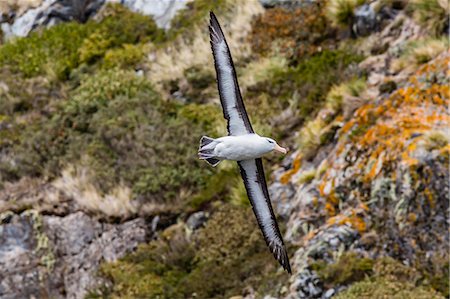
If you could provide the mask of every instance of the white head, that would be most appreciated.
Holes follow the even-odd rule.
[[[278,145],[276,141],[270,138],[264,137],[264,138],[268,144],[267,145],[270,150],[279,152],[283,154],[285,154],[287,153],[287,149],[282,147]]]

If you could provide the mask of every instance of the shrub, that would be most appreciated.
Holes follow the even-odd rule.
[[[294,10],[290,10],[283,8],[276,8],[268,10],[263,14],[255,18],[252,24],[252,31],[249,38],[253,52],[265,55],[278,51],[291,60],[296,61],[300,60],[304,55],[311,55],[324,49],[329,49],[334,47],[336,42],[336,33],[329,25],[324,14],[324,4],[321,2],[316,2]]]
[[[364,279],[367,275],[371,275],[373,270],[374,261],[371,259],[358,257],[355,253],[349,252],[350,253],[345,253],[334,263],[330,265],[320,261],[315,264],[313,264],[312,268],[317,271],[319,275],[323,280],[324,282],[333,286],[336,285],[349,284],[356,281],[360,281]]]
[[[16,39],[3,45],[0,49],[0,65],[10,67],[13,71],[23,73],[27,78],[38,75],[55,73],[58,79],[67,79],[71,71],[84,62],[92,63],[103,57],[107,50],[118,47],[124,44],[134,44],[149,41],[161,41],[164,36],[162,30],[158,29],[151,18],[132,12],[118,4],[108,6],[109,15],[99,22],[90,21],[85,24],[71,23],[66,23],[46,29],[41,32],[33,32],[29,37]]]
[[[344,80],[352,74],[345,71],[350,64],[361,60],[360,56],[340,50],[334,51],[324,51],[300,62],[297,66],[286,68],[280,71],[275,71],[268,80],[258,84],[248,89],[253,92],[265,92],[272,98],[278,98],[277,104],[286,107],[291,104],[292,109],[297,110],[298,118],[303,121],[309,117],[313,117],[315,113],[325,101],[325,97],[329,89],[334,85]]]
[[[416,20],[429,31],[430,34],[437,36],[442,35],[446,31],[448,32],[449,23],[448,16],[449,12],[450,12],[447,0],[412,0],[408,2],[407,11],[413,15],[414,19]]]
[[[90,63],[94,62],[105,55],[108,49],[112,49],[125,44],[135,44],[150,41],[159,42],[164,40],[164,32],[158,28],[152,19],[146,16],[136,13],[130,11],[122,5],[117,4],[108,6],[111,12],[105,14],[104,18],[96,27],[90,24],[93,28],[92,32],[83,42],[78,51],[81,63],[85,62]]]
[[[77,52],[83,41],[92,29],[90,26],[73,23],[65,23],[40,32],[35,32],[26,38],[19,38],[11,42],[6,43],[0,49],[0,65],[4,66],[7,65],[14,71],[23,73],[27,77],[35,76],[39,74],[43,74],[52,69],[60,78],[67,77],[71,70],[77,66],[79,62]]]
[[[390,258],[381,258],[376,261],[374,265],[374,275],[352,285],[346,290],[335,297],[339,299],[368,298],[393,298],[397,299],[416,298],[421,299],[430,298],[444,298],[441,295],[429,287],[421,285],[420,281],[421,277],[416,271]]]
[[[422,64],[429,62],[443,52],[447,50],[449,46],[449,42],[447,38],[428,38],[410,42],[405,45],[405,49],[397,60],[394,60],[392,66],[395,71],[399,71],[406,68],[412,69]]]
[[[139,196],[151,200],[165,201],[178,199],[180,188],[186,188],[192,192],[204,184],[211,169],[202,167],[196,156],[199,136],[214,122],[214,115],[201,115],[195,123],[185,110],[172,103],[164,102],[145,79],[138,77],[132,72],[115,69],[101,71],[94,76],[82,76],[81,85],[71,92],[70,99],[60,103],[51,119],[43,117],[28,126],[21,135],[21,142],[14,147],[18,176],[44,174],[50,178],[58,176],[64,167],[75,162],[93,171],[92,184],[104,192],[110,190],[120,182],[133,189],[135,197]],[[177,208],[175,203],[168,208]]]
[[[141,45],[125,44],[121,46],[123,47],[111,49],[106,51],[103,62],[102,66],[105,68],[113,68],[117,67],[122,68],[129,68],[135,66],[143,59],[144,53],[143,46]]]
[[[341,112],[343,107],[350,98],[355,97],[359,97],[366,88],[366,83],[364,79],[358,78],[359,79],[354,79],[347,82],[342,83],[338,85],[333,86],[327,95],[326,100],[326,104],[327,108],[333,109],[337,113]]]
[[[178,36],[183,34],[185,38],[190,38],[190,33],[194,26],[198,25],[209,17],[209,12],[213,10],[216,14],[220,14],[220,13],[231,0],[198,0],[196,1],[192,1],[188,3],[186,9],[180,10],[175,17],[171,20],[171,24],[170,29],[167,34],[168,40],[173,40]]]

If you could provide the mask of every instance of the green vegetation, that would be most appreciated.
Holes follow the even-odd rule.
[[[39,118],[28,124],[17,141],[13,143],[15,165],[9,165],[9,174],[1,174],[8,179],[32,174],[39,175],[43,174],[51,178],[55,177],[69,164],[73,163],[90,168],[95,174],[93,180],[98,188],[103,191],[109,190],[119,182],[123,182],[132,188],[136,196],[140,195],[159,200],[176,198],[178,189],[186,185],[194,189],[205,183],[204,178],[211,172],[207,167],[201,167],[196,157],[196,150],[199,136],[208,128],[212,133],[211,123],[216,120],[214,113],[205,114],[192,121],[193,116],[186,112],[189,106],[182,109],[174,104],[161,101],[160,96],[154,92],[149,82],[137,76],[133,72],[113,69],[98,72],[95,76],[81,76],[81,85],[72,91],[68,100],[59,103],[53,116]],[[174,144],[173,140],[183,140]]]
[[[349,26],[353,23],[354,13],[355,8],[363,4],[364,4],[365,0],[328,0],[326,6],[326,15],[333,25],[342,27]]]
[[[356,253],[349,252],[343,254],[334,264],[328,264],[324,261],[319,261],[312,265],[312,269],[316,271],[323,281],[331,286],[338,285],[344,285],[363,280],[367,276],[371,275],[374,263],[372,259],[358,257]]]
[[[209,11],[214,11],[218,16],[223,12],[226,5],[231,3],[233,1],[227,0],[196,0],[188,3],[186,9],[178,12],[176,16],[172,19],[171,23],[171,27],[167,35],[169,40],[172,40],[181,35],[185,38],[191,38],[192,28],[198,25],[209,16]]]
[[[32,33],[29,37],[17,39],[0,47],[0,66],[8,66],[15,72],[21,72],[27,77],[39,75],[50,75],[55,74],[58,79],[67,79],[72,71],[82,63],[93,63],[103,58],[107,50],[119,48],[127,44],[134,44],[148,41],[161,42],[164,38],[164,32],[156,27],[155,23],[151,18],[129,11],[120,4],[109,5],[104,17],[100,22],[90,21],[85,24],[71,23],[64,23],[39,32]]]
[[[350,106],[351,99],[359,97],[366,88],[366,83],[364,78],[355,78],[351,80],[332,87],[326,98],[326,107],[332,109],[335,113],[339,113],[343,110],[349,110],[353,111],[353,108],[345,109],[346,106]]]
[[[281,96],[288,96],[290,90],[296,90],[300,99],[298,104],[298,108],[301,116],[305,117],[310,115],[324,102],[326,93],[333,85],[345,79],[345,70],[350,64],[361,61],[362,57],[348,52],[338,50],[336,51],[324,51],[300,63],[296,67],[291,68],[280,74],[274,74],[274,83],[281,91]],[[290,89],[291,85],[295,89]]]
[[[447,0],[412,0],[408,2],[407,10],[412,16],[433,35],[438,36],[443,35],[446,28],[448,31],[449,22],[448,15],[450,11],[449,9],[449,5]]]
[[[420,299],[437,298],[445,298],[439,294],[428,286],[421,283],[422,277],[418,272],[390,258],[383,258],[376,261],[374,265],[374,275],[352,285],[346,290],[335,297],[339,299],[368,298],[392,298],[399,299],[416,298]]]
[[[262,55],[274,56],[272,54],[279,54],[294,62],[300,61],[303,57],[312,55],[327,49],[334,49],[337,44],[337,39],[336,30],[334,30],[327,20],[324,13],[325,1],[318,1],[313,4],[294,9],[290,9],[279,7],[267,10],[264,14],[257,16],[253,21],[251,34],[249,38],[253,52]]]
[[[447,38],[427,38],[419,40],[413,41],[406,44],[404,49],[399,58],[393,62],[393,66],[394,70],[398,71],[402,69],[407,68],[416,67],[425,63],[429,62],[443,52],[447,50],[449,46],[449,42]]]
[[[278,268],[266,246],[258,229],[250,208],[243,209],[229,205],[225,205],[218,208],[204,227],[193,235],[194,242],[187,242],[185,233],[181,226],[177,225],[168,229],[156,240],[147,245],[142,246],[134,253],[115,263],[103,264],[102,273],[113,281],[113,288],[106,292],[111,298],[191,298],[195,292],[197,298],[225,298],[242,294],[242,289],[247,286],[252,286],[258,291],[265,294],[275,292],[280,286],[280,282],[287,280],[287,275],[281,272],[275,272]],[[90,295],[95,298],[95,291]]]

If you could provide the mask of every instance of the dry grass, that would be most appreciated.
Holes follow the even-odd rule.
[[[392,71],[397,72],[407,69],[414,69],[420,65],[428,62],[435,58],[444,51],[448,50],[449,46],[449,42],[447,38],[429,38],[420,40],[416,41],[413,41],[406,45],[405,50],[401,56],[397,59],[392,62]]]
[[[44,0],[4,0],[0,1],[0,14],[4,13],[8,13],[12,10],[14,10],[17,15],[19,16],[23,14],[26,11],[31,8],[34,8],[40,5],[43,1]]]
[[[408,5],[408,9],[412,14],[413,18],[427,30],[431,34],[437,36],[443,34],[444,29],[447,24],[448,27],[448,15],[450,12],[450,8],[448,0],[410,0]]]
[[[354,108],[346,106],[353,106],[352,103],[356,101],[364,91],[366,88],[366,83],[364,79],[358,78],[341,84],[333,87],[329,92],[326,99],[326,108],[332,109],[336,112],[351,110],[353,112]]]
[[[285,58],[278,56],[272,56],[270,57],[262,57],[247,64],[243,70],[239,78],[240,87],[245,90],[249,86],[251,86],[263,81],[269,79],[269,76],[275,72],[280,71],[280,72],[287,67],[287,61]]]
[[[328,125],[322,117],[319,116],[314,119],[306,123],[306,124],[301,130],[299,136],[299,140],[298,145],[301,152],[306,159],[311,158],[314,152],[320,147],[321,143],[321,137],[325,128]]]
[[[148,73],[149,79],[157,85],[166,80],[172,80],[181,77],[186,69],[195,65],[208,65],[213,70],[212,57],[207,29],[207,21],[209,16],[205,15],[205,21],[200,28],[193,29],[189,37],[180,36],[173,42],[169,46],[151,51],[148,55],[149,72]],[[229,2],[230,9],[228,15],[218,16],[223,28],[235,62],[241,57],[248,55],[250,48],[248,42],[244,42],[251,29],[251,20],[254,15],[264,12],[262,6],[256,1],[251,1],[239,2],[239,5],[234,5],[235,0]]]
[[[58,197],[60,191],[66,196],[74,200],[80,207],[83,210],[104,216],[111,217],[128,218],[136,213],[137,209],[136,203],[132,201],[132,193],[130,188],[120,185],[116,187],[106,194],[102,194],[91,182],[91,176],[88,169],[84,168],[78,168],[71,166],[62,171],[62,175],[52,183],[57,192],[54,190],[47,195],[51,198]],[[59,201],[54,198],[53,202]]]
[[[326,14],[327,18],[331,21],[334,26],[339,27],[343,27],[348,26],[351,24],[354,14],[354,9],[358,6],[362,5],[366,0],[329,0],[326,5]]]

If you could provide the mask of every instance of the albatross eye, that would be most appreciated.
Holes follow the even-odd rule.
[[[274,143],[274,142],[268,139],[267,140],[268,142],[272,144]]]

